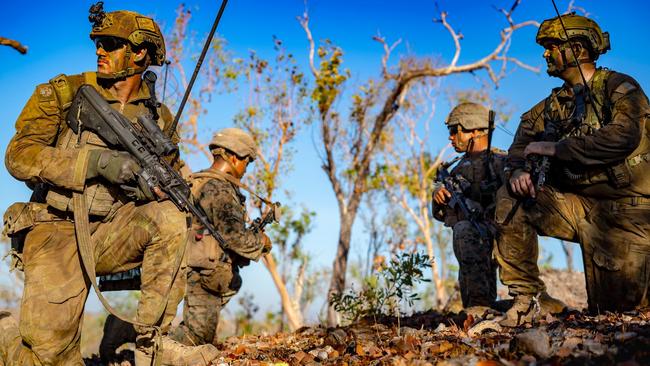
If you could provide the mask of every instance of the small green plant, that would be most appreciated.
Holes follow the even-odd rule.
[[[396,257],[392,259],[388,265],[380,268],[377,274],[366,277],[363,281],[362,287],[360,291],[349,290],[341,294],[333,294],[330,301],[336,311],[352,322],[364,317],[385,315],[394,313],[402,302],[411,307],[415,301],[420,299],[419,294],[413,291],[414,287],[421,282],[430,282],[424,276],[423,271],[431,265],[427,255],[418,253],[402,253]]]

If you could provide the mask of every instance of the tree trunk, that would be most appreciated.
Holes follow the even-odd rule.
[[[290,331],[295,331],[303,325],[302,315],[293,306],[291,298],[287,290],[286,285],[282,280],[277,270],[277,266],[272,255],[269,254],[262,257],[265,266],[271,275],[281,298],[283,311],[287,318],[287,320]]]
[[[445,302],[446,294],[446,290],[444,286],[444,283],[440,277],[438,264],[435,259],[435,255],[431,238],[426,232],[424,238],[425,238],[427,251],[429,258],[431,266],[432,278],[435,288],[436,292],[435,298],[435,306],[438,310],[442,307]]]
[[[337,293],[338,294],[342,293],[345,287],[347,266],[348,257],[350,246],[352,225],[354,221],[354,213],[348,213],[346,215],[341,214],[341,225],[339,237],[337,253],[333,263],[333,267],[330,287],[328,293],[328,300],[327,325],[330,327],[334,327],[338,325],[338,316],[329,300],[333,294]]]
[[[572,243],[568,243],[562,240],[561,242],[563,251],[564,251],[566,259],[567,271],[569,272],[573,272],[573,245]]]

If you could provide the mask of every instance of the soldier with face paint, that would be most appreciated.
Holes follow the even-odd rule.
[[[537,43],[544,47],[548,75],[562,79],[564,83],[522,116],[515,138],[510,148],[507,168],[508,184],[498,192],[496,217],[500,233],[497,249],[501,278],[516,302],[501,325],[514,326],[533,321],[536,315],[561,311],[565,307],[562,303],[545,295],[545,284],[539,279],[537,234],[580,243],[583,253],[589,310],[594,313],[605,311],[625,311],[648,306],[650,247],[650,133],[648,99],[638,83],[631,76],[595,66],[595,61],[610,48],[609,36],[591,19],[573,13],[543,21],[537,34]],[[551,162],[544,187],[535,187],[534,167],[529,159],[543,157]]]
[[[449,130],[449,139],[456,152],[464,154],[450,174],[463,188],[463,194],[468,204],[476,212],[480,212],[479,223],[489,235],[483,239],[478,230],[460,210],[448,207],[451,194],[442,183],[435,183],[432,203],[434,217],[453,229],[453,249],[459,264],[459,284],[463,306],[469,312],[480,315],[487,307],[493,307],[496,299],[496,264],[492,256],[493,236],[491,228],[495,205],[495,194],[503,181],[501,176],[505,160],[505,153],[495,148],[488,154],[489,110],[480,104],[472,103],[461,103],[453,109],[445,122]]]
[[[88,72],[78,75],[61,75],[37,87],[16,121],[16,132],[6,151],[5,163],[10,173],[34,190],[30,202],[13,204],[5,214],[5,233],[12,238],[16,265],[24,269],[25,279],[19,326],[7,312],[0,312],[0,365],[84,365],[80,350],[81,322],[89,284],[81,265],[77,243],[78,215],[87,215],[89,224],[83,228],[88,230],[94,250],[97,275],[114,274],[142,266],[141,296],[136,313],[136,362],[138,366],[151,364],[154,350],[162,353],[162,365],[204,364],[220,354],[214,346],[187,347],[159,333],[167,333],[181,297],[172,290],[182,258],[188,230],[186,216],[170,201],[155,195],[137,180],[140,166],[128,153],[110,147],[94,133],[83,129],[78,135],[67,126],[66,117],[73,98],[81,85],[90,85],[116,110],[135,123],[136,117],[147,114],[164,130],[173,122],[169,109],[155,100],[154,87],[142,78],[149,65],[161,65],[165,57],[164,41],[158,25],[150,18],[131,11],[104,12],[101,2],[92,7],[90,17],[93,26],[90,35],[96,46],[97,72]],[[87,204],[87,212],[75,212],[73,200],[81,195]],[[173,167],[180,167],[178,154],[166,158]],[[177,144],[179,139],[174,132],[172,139]]]

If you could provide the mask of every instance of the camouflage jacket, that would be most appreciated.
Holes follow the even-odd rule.
[[[85,174],[74,174],[76,166],[88,163],[80,160],[87,155],[81,153],[82,149],[107,149],[106,144],[95,134],[85,130],[79,137],[66,125],[65,117],[78,88],[84,84],[90,84],[104,97],[111,106],[135,123],[137,116],[151,112],[143,103],[151,97],[147,86],[143,82],[137,93],[127,103],[122,104],[106,89],[98,84],[94,71],[77,75],[59,75],[47,83],[38,85],[19,116],[15,124],[16,132],[6,150],[5,163],[10,174],[17,179],[24,181],[34,190],[33,201],[44,202],[61,211],[71,211],[71,191],[86,191],[91,215],[102,217],[113,211],[126,199],[121,189],[109,185],[101,177],[86,182]],[[173,118],[167,107],[163,105],[158,111],[160,118],[158,122],[161,128],[168,127]],[[177,168],[180,164],[177,154],[168,160]],[[178,143],[178,136],[174,136],[174,143]]]
[[[262,254],[263,245],[262,234],[253,232],[246,227],[247,218],[245,202],[246,198],[240,191],[239,187],[222,178],[198,178],[193,180],[192,185],[199,184],[199,190],[194,194],[196,201],[205,212],[209,220],[226,241],[229,250],[246,259],[255,260],[259,259]],[[198,180],[206,180],[201,182]]]
[[[458,180],[464,188],[463,194],[472,205],[479,206],[483,214],[484,220],[492,220],[494,215],[496,191],[500,188],[504,180],[503,174],[506,158],[505,152],[493,147],[492,154],[491,164],[494,175],[493,178],[486,168],[487,151],[484,151],[477,155],[465,154],[462,158],[453,168],[450,172],[450,175]],[[451,227],[457,222],[465,219],[459,209],[452,210],[447,206],[440,206],[433,202],[432,207],[433,215],[437,220],[445,222],[445,225]],[[434,193],[444,184],[437,181],[434,185]]]
[[[530,142],[541,140],[545,130],[552,126],[557,132],[556,156],[552,160],[548,183],[561,189],[595,197],[612,198],[631,196],[650,195],[650,139],[650,127],[646,122],[650,112],[648,100],[638,83],[631,76],[599,68],[589,82],[594,103],[587,103],[585,117],[579,125],[570,120],[576,108],[573,91],[567,84],[553,90],[550,96],[544,99],[523,115],[514,140],[509,150],[507,170],[528,169],[523,151]]]

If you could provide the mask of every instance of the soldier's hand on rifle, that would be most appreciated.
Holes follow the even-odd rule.
[[[262,238],[263,247],[262,252],[264,254],[269,254],[272,249],[272,243],[270,239],[266,234],[262,232],[261,234]]]
[[[524,151],[524,156],[528,157],[528,155],[533,154],[541,155],[546,156],[554,156],[556,151],[555,142],[543,141],[536,141],[528,144]]]
[[[436,204],[440,206],[446,205],[451,197],[452,196],[450,192],[443,186],[442,186],[435,191],[434,191],[433,195],[433,199]]]
[[[516,170],[511,177],[509,181],[512,192],[519,196],[526,197],[530,197],[535,198],[536,194],[533,182],[532,181],[530,173],[522,170]]]
[[[154,187],[154,190],[150,189],[148,185],[144,179],[138,177],[137,181],[139,185],[135,187],[126,185],[121,185],[121,187],[129,198],[136,201],[152,201],[158,199],[163,199],[167,197],[158,187]]]
[[[136,173],[142,169],[137,162],[133,159],[129,153],[109,150],[90,150],[88,160],[88,165],[86,177],[88,179],[100,176],[114,184],[124,184],[134,182],[136,178]]]

